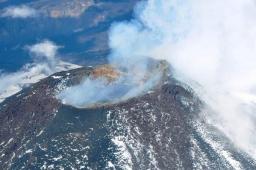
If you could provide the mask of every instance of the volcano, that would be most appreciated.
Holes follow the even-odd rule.
[[[0,161],[1,169],[189,169],[234,169],[239,168],[252,169],[256,168],[255,162],[248,155],[237,148],[219,131],[208,124],[200,113],[204,104],[194,93],[192,89],[173,78],[169,64],[164,61],[153,61],[150,70],[161,70],[161,77],[153,87],[136,96],[118,102],[104,101],[89,107],[78,108],[63,103],[55,96],[62,90],[81,83],[86,78],[97,79],[104,76],[111,84],[122,74],[110,65],[103,65],[92,67],[85,67],[56,73],[24,89],[18,93],[8,98],[0,104]]]

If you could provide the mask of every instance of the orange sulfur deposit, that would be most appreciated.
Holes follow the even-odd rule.
[[[95,79],[100,78],[105,78],[109,81],[113,81],[119,78],[121,73],[120,72],[109,65],[104,65],[99,67],[98,67],[93,70],[91,75],[93,76],[91,77]]]

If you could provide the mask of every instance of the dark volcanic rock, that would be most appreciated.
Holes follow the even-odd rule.
[[[14,158],[24,151],[23,146],[27,145],[29,140],[35,142],[37,136],[43,128],[48,125],[50,121],[54,118],[61,104],[55,97],[55,89],[57,89],[60,84],[62,80],[60,79],[55,79],[51,76],[23,90],[17,94],[7,99],[1,104],[0,109],[0,122],[1,126],[0,131],[1,147],[0,145],[1,155],[1,159],[0,161],[3,168],[6,168],[10,162]],[[65,72],[61,72],[54,75],[56,76],[62,76],[67,82],[67,84],[77,83],[93,69],[89,68],[83,68],[81,69],[74,70],[68,74]]]
[[[113,125],[118,120],[117,126],[110,126],[115,128],[120,126],[121,132],[111,129],[115,136],[125,136],[127,141],[136,141],[136,143],[130,145],[133,155],[131,155],[134,169],[154,169],[158,168],[163,169],[175,169],[185,167],[193,167],[192,161],[188,156],[190,151],[189,148],[191,147],[190,140],[190,135],[192,132],[190,121],[193,116],[192,114],[197,112],[192,112],[188,109],[191,108],[198,109],[199,100],[198,102],[192,94],[182,87],[175,84],[165,84],[149,93],[140,97],[132,99],[124,103],[109,107],[109,117],[115,117],[110,119]],[[189,108],[183,105],[180,98],[183,97],[190,101]]]
[[[237,151],[225,137],[213,138],[216,131],[199,119],[199,111],[202,104],[189,88],[175,80],[166,73],[157,86],[144,94],[116,104],[108,104],[91,108],[79,109],[61,104],[54,96],[60,90],[72,85],[78,84],[85,77],[92,76],[96,69],[89,67],[68,71],[57,73],[25,89],[19,93],[9,98],[0,104],[0,161],[1,169],[143,169],[234,169],[235,165],[222,155],[218,147],[212,146],[212,142],[224,140],[225,151],[237,161],[239,166],[252,170],[256,167],[253,161],[243,153]],[[214,133],[209,136],[204,130],[210,132],[211,128]]]

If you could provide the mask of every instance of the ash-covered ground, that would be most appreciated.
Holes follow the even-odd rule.
[[[256,169],[254,160],[234,146],[222,133],[208,124],[200,110],[204,105],[188,86],[177,81],[172,76],[166,62],[156,62],[154,66],[163,68],[161,79],[154,87],[138,96],[116,103],[112,103],[108,101],[85,108],[77,108],[63,104],[55,97],[60,91],[74,85],[78,84],[87,77],[109,76],[114,74],[105,66],[87,67],[56,73],[10,97],[0,104],[0,163],[1,169],[48,169],[143,169],[159,169],[163,170],[172,169]]]

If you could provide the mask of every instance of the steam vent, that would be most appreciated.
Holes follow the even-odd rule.
[[[248,169],[255,169],[256,167],[252,160],[245,154],[239,151],[224,137],[215,137],[213,132],[217,131],[197,116],[203,103],[195,96],[190,88],[171,77],[169,64],[164,61],[152,61],[150,68],[151,72],[155,70],[161,71],[161,77],[153,87],[137,96],[118,102],[112,103],[96,104],[92,107],[78,108],[63,104],[55,96],[61,90],[78,84],[86,78],[94,79],[105,77],[109,84],[117,80],[123,73],[108,65],[93,67],[85,67],[56,73],[25,89],[1,103],[0,108],[0,161],[1,169],[13,169],[17,170],[26,169],[130,169],[140,170],[155,169],[226,169],[232,169],[232,162],[228,159],[231,154],[236,159],[239,165],[249,167]],[[226,145],[226,158],[217,146]],[[211,134],[205,132],[211,131]]]

